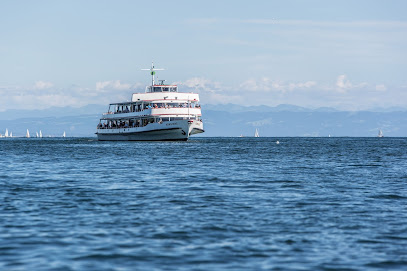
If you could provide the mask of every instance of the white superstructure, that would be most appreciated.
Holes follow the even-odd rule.
[[[153,64],[149,70],[152,76],[152,84],[146,87],[145,93],[134,93],[130,102],[114,103],[110,104],[108,112],[103,114],[97,127],[97,133],[98,140],[186,140],[192,135],[204,132],[201,117],[201,108],[199,104],[199,95],[195,93],[179,93],[177,85],[168,85],[164,84],[164,80],[160,80],[159,84],[155,84],[155,71],[163,69],[156,69]]]

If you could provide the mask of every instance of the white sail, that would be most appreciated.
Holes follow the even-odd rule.
[[[66,134],[64,130],[62,137],[65,138],[66,136]]]
[[[379,129],[378,137],[383,137],[383,134],[381,129]]]
[[[12,133],[11,131],[9,137],[11,138],[12,137]]]
[[[26,137],[29,138],[30,138],[29,130],[27,129]]]
[[[42,134],[42,133],[40,129],[39,136],[41,139],[43,137]]]
[[[38,132],[36,132],[36,136],[38,139],[39,136]]]
[[[256,128],[254,137],[259,137],[258,129]]]
[[[7,137],[9,137],[8,129],[6,129],[5,134],[4,136]]]

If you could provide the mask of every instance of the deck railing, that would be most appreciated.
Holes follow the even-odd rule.
[[[125,114],[130,113],[141,112],[152,109],[180,109],[184,108],[195,109],[201,109],[201,106],[198,105],[193,107],[194,106],[182,106],[184,105],[176,106],[169,106],[171,105],[165,106],[160,106],[154,105],[156,106],[149,106],[143,109],[139,110],[137,109],[133,111],[131,110],[126,110],[110,111],[103,113],[103,115]]]

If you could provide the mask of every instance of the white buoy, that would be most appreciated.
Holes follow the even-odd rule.
[[[277,144],[281,143],[277,140],[276,143]]]

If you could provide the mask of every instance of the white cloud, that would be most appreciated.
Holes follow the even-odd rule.
[[[0,96],[3,96],[0,100],[0,107],[3,111],[9,109],[45,109],[53,106],[60,107],[70,106],[75,107],[80,107],[89,104],[107,104],[114,102],[126,101],[130,100],[132,92],[142,92],[141,84],[136,84],[132,85],[128,83],[123,83],[119,80],[97,82],[93,88],[72,85],[68,87],[58,87],[49,82],[39,81],[30,86],[6,86],[0,87]]]
[[[258,80],[252,78],[243,82],[239,85],[239,89],[249,91],[272,92],[282,92],[291,91],[299,89],[308,89],[317,85],[316,81],[296,82],[282,82],[273,80],[267,77],[264,77]]]
[[[122,90],[129,89],[131,88],[131,84],[121,83],[120,80],[115,80],[113,81],[109,81],[97,82],[96,85],[96,90],[112,90],[110,89],[117,90]]]
[[[201,104],[226,104],[231,103],[249,106],[262,104],[272,106],[280,104],[292,104],[307,107],[331,107],[350,110],[365,109],[380,106],[380,107],[393,106],[407,107],[407,98],[404,86],[390,87],[383,84],[353,83],[343,73],[329,84],[324,84],[311,80],[306,80],[301,82],[279,81],[269,77],[251,78],[235,85],[223,85],[218,82],[202,77],[193,77],[181,82],[176,82],[181,92],[191,92],[200,93]],[[14,86],[0,86],[0,110],[15,109],[43,109],[53,106],[60,107],[67,106],[78,107],[90,104],[108,104],[114,102],[129,101],[132,93],[144,91],[144,84],[139,83],[133,84],[125,83],[118,80],[96,82],[93,88],[73,85],[63,88],[54,86],[50,83],[39,81],[30,87]]]
[[[336,87],[337,87],[339,91],[343,91],[352,87],[352,85],[349,80],[346,79],[346,75],[339,75],[336,82]]]
[[[54,85],[50,82],[41,81],[37,81],[34,86],[34,89],[42,90],[43,89],[47,89],[53,87]]]
[[[375,88],[377,91],[386,91],[387,89],[387,87],[383,84],[378,84],[380,85],[376,85]]]
[[[317,86],[317,82],[313,81],[297,82],[288,82],[273,80],[268,77],[264,77],[257,79],[251,78],[240,83],[235,86],[231,85],[225,86],[217,82],[212,81],[205,78],[200,78],[194,77],[181,82],[176,82],[175,84],[179,85],[180,92],[181,91],[200,93],[201,102],[205,104],[223,104],[232,103],[246,105],[270,104],[270,100],[275,105],[282,103],[291,103],[284,100],[284,97],[288,95],[287,93],[298,93],[308,92]]]
[[[364,82],[356,84],[351,83],[350,80],[348,80],[346,75],[340,75],[337,77],[336,84],[336,90],[343,93],[349,90],[354,89],[362,89],[368,87],[369,85],[368,83]],[[330,87],[326,88],[329,89],[329,88]]]
[[[274,80],[268,77],[257,78],[251,78],[242,82],[236,86],[222,86],[204,78],[192,78],[179,85],[196,92],[200,93],[202,103],[216,104],[235,103],[243,105],[259,105],[263,104],[271,106],[275,106],[279,104],[293,104],[311,108],[324,107],[332,107],[345,110],[355,110],[368,109],[376,106],[385,104],[389,106],[395,105],[400,106],[407,106],[407,103],[395,98],[398,95],[384,95],[385,92],[381,91],[388,88],[383,85],[379,85],[363,82],[352,83],[344,73],[329,84],[321,84],[315,81],[311,80],[300,82],[290,82]],[[186,90],[181,88],[181,91]]]
[[[192,89],[196,91],[203,90],[213,92],[220,92],[222,91],[222,87],[220,83],[219,82],[215,82],[201,77],[194,77],[182,82],[177,82],[173,83],[175,84],[186,87]]]
[[[303,83],[290,83],[289,82],[288,87],[290,90],[299,89],[307,89],[315,86],[318,84],[314,81],[307,81]]]
[[[28,109],[42,108],[53,107],[59,107],[70,106],[74,105],[81,104],[79,98],[68,95],[60,95],[56,94],[52,95],[47,94],[48,95],[35,95],[13,96],[9,98],[13,103],[23,105],[21,108]]]
[[[179,92],[192,92],[200,94],[200,99],[202,103],[211,104],[222,104],[233,103],[240,104],[244,103],[245,96],[240,94],[233,91],[231,86],[224,86],[218,82],[209,80],[205,78],[199,77],[194,77],[181,82],[174,82],[174,84],[179,85]]]
[[[267,91],[271,90],[271,86],[268,81],[263,78],[259,80],[253,79],[253,78],[245,81],[240,84],[239,87],[241,89],[249,91],[257,91],[261,90],[263,91]]]

